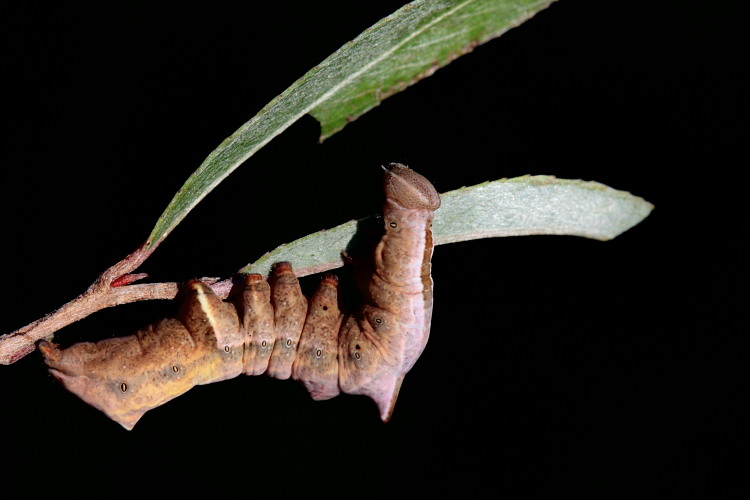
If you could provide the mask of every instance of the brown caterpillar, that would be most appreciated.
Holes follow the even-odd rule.
[[[377,403],[383,421],[389,420],[403,379],[422,352],[428,340],[432,310],[431,258],[433,250],[431,223],[441,199],[432,185],[421,175],[398,163],[385,168],[384,187],[386,197],[383,214],[385,232],[375,249],[371,272],[361,287],[365,302],[356,312],[346,314],[339,310],[337,294],[338,280],[334,275],[326,275],[310,300],[305,297],[289,263],[278,263],[268,283],[258,274],[245,275],[241,291],[229,301],[221,301],[205,283],[190,281],[177,319],[164,319],[130,336],[89,343],[78,343],[64,350],[46,340],[39,344],[51,373],[72,392],[130,430],[147,411],[161,405],[198,385],[229,379],[241,374],[258,375],[265,373],[280,379],[292,378],[304,384],[314,399],[325,400],[342,393],[367,395]]]

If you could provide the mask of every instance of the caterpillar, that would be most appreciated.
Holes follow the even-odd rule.
[[[219,382],[241,375],[267,375],[280,379],[293,379],[303,384],[314,400],[326,400],[342,393],[369,396],[377,405],[382,421],[389,421],[405,374],[412,368],[428,342],[433,304],[431,261],[434,246],[431,227],[434,213],[440,206],[440,195],[426,178],[402,164],[393,163],[384,168],[384,232],[367,266],[368,273],[359,285],[363,296],[362,306],[348,314],[339,308],[337,276],[328,273],[309,299],[303,294],[290,262],[277,263],[267,281],[259,273],[242,276],[240,291],[225,301],[216,296],[208,285],[196,279],[186,283],[177,317],[161,320],[129,336],[75,344],[65,349],[47,340],[38,345],[51,374],[73,393],[130,431],[146,412],[179,396],[197,385]]]

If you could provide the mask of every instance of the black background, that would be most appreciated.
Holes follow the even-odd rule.
[[[380,497],[384,494],[444,492],[522,498],[550,492],[607,497],[621,493],[747,493],[750,357],[747,305],[746,146],[748,142],[747,54],[738,2],[603,2],[562,0],[526,23],[385,102],[320,145],[318,123],[306,116],[264,148],[209,195],[141,268],[154,281],[181,281],[198,276],[227,276],[283,242],[379,211],[381,164],[399,160],[429,177],[441,192],[500,178],[536,173],[598,181],[649,199],[657,208],[643,223],[610,242],[547,236],[484,240],[437,247],[433,263],[436,303],[430,344],[404,384],[392,422],[382,425],[371,401],[349,395],[316,404],[294,383],[249,376],[199,388],[146,415],[131,433],[67,393],[48,375],[38,352],[0,370],[0,419],[2,481],[39,494],[52,489],[101,496],[156,494],[241,495]],[[400,2],[279,2],[268,7],[182,6],[170,9],[130,5],[78,9],[63,4],[3,6],[3,125],[3,310],[0,332],[7,333],[51,311],[84,290],[100,272],[140,245],[177,189],[208,153],[277,94],[348,40],[400,6]],[[134,304],[101,312],[58,333],[63,342],[123,335],[175,310],[172,303]]]

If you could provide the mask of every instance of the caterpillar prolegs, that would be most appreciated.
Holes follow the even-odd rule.
[[[187,283],[178,318],[164,319],[130,336],[76,344],[64,350],[46,340],[39,344],[51,373],[69,390],[130,430],[147,411],[161,405],[198,385],[221,381],[238,376],[267,374],[278,379],[292,378],[304,384],[314,400],[325,400],[342,393],[365,395],[376,401],[382,420],[389,420],[403,379],[422,352],[428,340],[432,310],[431,258],[433,250],[431,222],[441,199],[431,183],[421,175],[399,163],[387,166],[384,178],[385,200],[383,214],[385,231],[375,249],[370,272],[360,286],[364,298],[362,306],[352,313],[343,313],[338,307],[338,279],[328,274],[309,300],[303,295],[290,263],[278,263],[268,281],[256,274],[244,275],[240,292],[226,302],[217,297],[207,284],[195,280]]]

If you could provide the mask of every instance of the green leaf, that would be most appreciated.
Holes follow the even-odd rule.
[[[641,198],[596,182],[558,179],[550,176],[525,176],[517,178],[498,180],[456,190],[441,195],[442,202],[433,222],[433,235],[437,245],[490,237],[551,234],[580,236],[604,241],[614,238],[644,220],[653,209],[653,205]],[[331,229],[318,232],[281,246],[265,255],[257,261],[244,267],[240,272],[268,274],[273,264],[282,261],[292,262],[299,277],[343,266],[342,252],[350,248],[361,235],[357,228],[368,225],[372,218],[356,221],[351,221]]]
[[[219,145],[190,177],[178,192],[160,217],[146,242],[151,249],[161,242],[201,200],[237,167],[305,114],[310,113],[320,121],[322,126],[321,140],[330,136],[386,98],[413,84],[481,44],[516,26],[551,4],[555,0],[416,0],[383,19],[348,43],[306,74],[268,104],[254,117]]]

